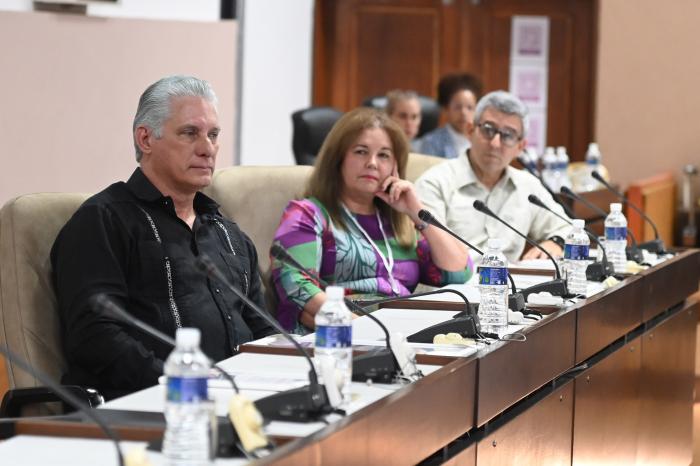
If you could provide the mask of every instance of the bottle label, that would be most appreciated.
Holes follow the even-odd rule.
[[[605,236],[606,240],[610,241],[610,240],[614,241],[619,240],[619,241],[624,240],[626,241],[627,233],[627,227],[605,227]]]
[[[208,399],[207,382],[207,377],[201,377],[196,378],[186,377],[168,377],[167,382],[167,400],[171,402],[188,402],[203,401]]]
[[[491,267],[479,266],[479,285],[507,285],[507,268],[503,267]]]
[[[352,326],[316,326],[316,337],[315,346],[323,348],[348,348],[352,346]]]
[[[588,260],[589,256],[589,245],[581,245],[565,244],[564,258],[568,260]]]

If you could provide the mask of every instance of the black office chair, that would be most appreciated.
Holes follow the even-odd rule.
[[[420,137],[426,133],[433,130],[438,127],[440,114],[440,107],[436,101],[429,97],[419,95],[418,99],[421,106],[422,118],[420,127],[417,136]],[[386,107],[387,100],[385,96],[375,96],[367,98],[362,102],[362,106],[383,109]]]
[[[314,165],[316,157],[327,135],[338,119],[342,116],[342,112],[330,107],[312,107],[297,111],[292,114],[293,128],[293,137],[292,146],[295,159],[298,165]]]

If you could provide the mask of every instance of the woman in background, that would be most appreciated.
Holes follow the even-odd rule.
[[[290,202],[284,212],[273,242],[282,247],[303,266],[329,283],[344,287],[347,294],[401,296],[410,294],[419,281],[434,286],[467,282],[473,270],[466,247],[443,231],[422,222],[417,215],[423,207],[412,184],[403,179],[408,158],[408,143],[401,129],[383,112],[369,108],[358,108],[344,115],[333,127],[321,149],[303,199]],[[285,328],[302,333],[314,328],[314,316],[327,298],[320,284],[292,266],[273,260],[272,278],[279,301],[277,318]]]
[[[426,134],[414,143],[415,152],[447,158],[454,158],[464,154],[471,145],[468,135],[473,125],[474,112],[482,91],[482,85],[477,78],[469,74],[451,74],[443,77],[438,84],[438,103],[442,108],[447,121],[445,125]]]

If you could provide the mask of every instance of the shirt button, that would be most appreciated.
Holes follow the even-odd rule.
[[[230,315],[227,315],[227,319],[230,321],[232,318]]]
[[[220,289],[216,288],[215,291],[215,293],[219,294],[220,293]]]

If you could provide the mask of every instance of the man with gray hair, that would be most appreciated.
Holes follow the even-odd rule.
[[[488,239],[497,237],[502,240],[504,253],[510,262],[520,259],[526,244],[523,239],[497,221],[477,211],[472,205],[475,200],[480,200],[499,216],[554,255],[561,255],[563,238],[569,227],[565,222],[529,203],[528,195],[535,194],[557,212],[565,216],[562,209],[534,176],[524,171],[513,168],[509,164],[525,149],[528,124],[528,114],[526,106],[516,97],[504,91],[496,91],[486,95],[478,102],[475,112],[474,125],[470,132],[471,148],[459,157],[433,167],[422,175],[415,183],[419,196],[426,207],[438,220],[459,235],[479,248],[484,250]],[[525,259],[542,258],[547,257],[535,247],[521,257]]]
[[[263,305],[256,251],[250,239],[232,222],[219,213],[217,204],[199,191],[211,183],[218,147],[219,126],[215,95],[208,82],[192,77],[171,75],[149,86],[141,96],[133,125],[133,136],[138,166],[127,182],[118,182],[87,200],[61,230],[52,249],[53,280],[62,324],[63,342],[68,369],[63,382],[98,388],[108,399],[156,384],[171,348],[146,334],[92,308],[91,297],[102,292],[136,317],[172,337],[179,327],[196,327],[202,332],[201,348],[216,361],[232,356],[240,344],[273,333],[273,329],[222,283],[203,276],[193,266],[194,259],[203,253],[209,256],[230,281],[256,303]]]

